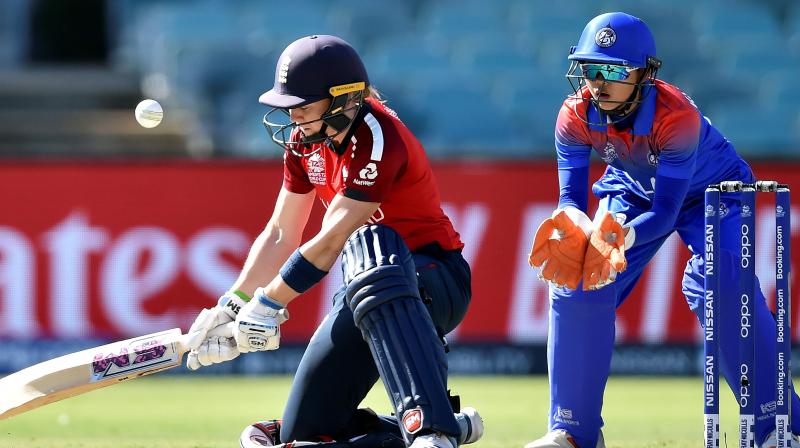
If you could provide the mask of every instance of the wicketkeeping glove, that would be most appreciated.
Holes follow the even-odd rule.
[[[574,208],[556,210],[552,218],[546,219],[537,229],[529,259],[531,267],[541,267],[540,278],[558,285],[573,289],[577,288],[583,274],[583,267],[588,241],[588,235],[591,230],[591,222],[587,216],[579,210]]]
[[[240,352],[245,353],[253,351],[265,351],[279,349],[280,341],[280,325],[289,319],[288,311],[279,303],[268,297],[264,292],[263,288],[258,288],[252,300],[243,307],[236,317],[233,334]]]
[[[620,223],[615,220],[611,213],[606,213],[598,226],[592,233],[586,252],[583,268],[583,290],[590,290],[599,289],[616,280],[617,273],[624,271],[628,265],[625,256],[625,234]]]

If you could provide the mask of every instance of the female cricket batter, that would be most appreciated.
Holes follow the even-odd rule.
[[[314,333],[297,371],[280,427],[279,439],[263,443],[302,441],[319,442],[329,447],[363,446],[451,448],[476,441],[483,433],[482,421],[472,407],[455,415],[447,391],[447,362],[442,338],[464,318],[471,297],[470,270],[460,251],[464,244],[441,208],[438,189],[423,147],[391,110],[384,106],[371,86],[361,58],[349,44],[336,36],[308,36],[291,43],[282,53],[277,64],[273,88],[260,97],[260,102],[273,108],[264,118],[274,140],[285,149],[283,186],[277,198],[272,217],[252,247],[239,277],[215,308],[202,311],[192,329],[207,329],[234,321],[233,339],[212,338],[190,355],[189,368],[230,360],[239,353],[278,349],[281,325],[288,317],[285,306],[322,279],[341,253],[345,282],[333,298],[333,308]],[[379,378],[383,380],[397,416],[388,430],[364,437],[364,415],[356,408]],[[316,196],[327,209],[319,232],[305,244],[299,244]],[[274,116],[283,114],[285,119],[277,124]]]
[[[548,433],[525,448],[604,447],[601,414],[604,388],[608,377],[615,335],[615,312],[633,288],[648,262],[671,234],[676,231],[693,255],[686,266],[682,287],[691,310],[702,320],[704,282],[703,263],[704,190],[708,185],[725,180],[754,181],[753,173],[731,145],[705,118],[690,99],[676,87],[655,78],[661,63],[656,57],[656,47],[651,31],[639,18],[618,12],[603,14],[591,20],[567,58],[572,62],[567,76],[575,92],[561,106],[555,131],[560,187],[559,208],[538,229],[530,259],[532,266],[541,267],[541,277],[551,283],[548,358],[551,400]],[[738,398],[738,328],[739,202],[736,195],[723,195],[720,273],[722,278],[720,313],[721,371]],[[775,398],[775,323],[757,283],[754,303],[757,352],[754,396]],[[755,435],[759,446],[775,446],[775,402],[756,402]],[[601,201],[594,222],[587,217],[590,154],[594,149],[608,165],[602,177],[593,184],[592,191]],[[792,395],[793,432],[800,432],[800,400]]]

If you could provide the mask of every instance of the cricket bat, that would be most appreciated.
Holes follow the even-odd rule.
[[[72,397],[104,387],[176,367],[182,363],[183,354],[189,351],[187,344],[193,334],[183,335],[179,328],[170,329],[69,354],[34,365],[0,379],[0,420],[8,418],[66,398]],[[231,336],[232,323],[223,327],[219,327],[209,332],[209,336]]]

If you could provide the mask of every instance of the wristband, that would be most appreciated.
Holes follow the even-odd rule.
[[[299,293],[305,292],[321,280],[328,273],[319,269],[305,258],[298,248],[289,258],[280,269],[280,275],[283,280],[290,288]]]
[[[225,308],[229,316],[234,317],[238,314],[241,308],[242,304],[247,303],[252,299],[245,293],[238,290],[231,292],[227,292],[219,298],[217,305],[219,307]],[[242,302],[241,304],[234,299],[239,298]]]
[[[251,299],[251,297],[245,293],[239,290],[235,290],[237,291],[233,291],[233,295],[234,294],[244,301],[246,303],[250,301]]]
[[[284,308],[283,304],[278,302],[266,295],[263,288],[258,288],[255,292],[254,297],[257,301],[263,305],[276,310],[280,310]]]

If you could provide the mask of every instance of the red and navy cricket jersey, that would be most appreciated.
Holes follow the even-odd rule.
[[[442,210],[440,196],[430,165],[422,145],[398,118],[395,112],[374,99],[366,99],[343,145],[347,146],[335,151],[323,143],[297,146],[306,157],[299,157],[287,151],[285,155],[283,186],[290,192],[305,194],[314,189],[326,208],[337,194],[360,201],[381,203],[380,207],[368,222],[388,225],[399,233],[411,251],[431,243],[437,243],[445,250],[461,249],[464,245],[449,219]]]

